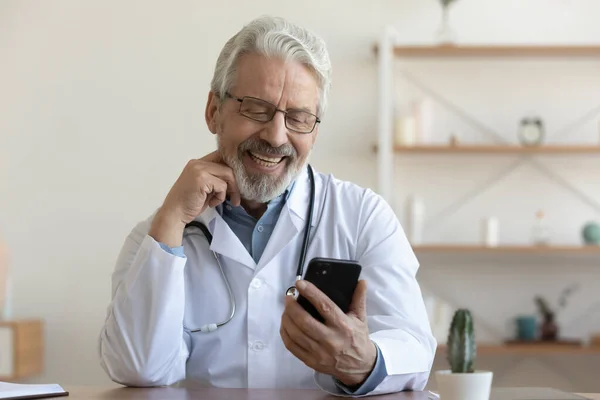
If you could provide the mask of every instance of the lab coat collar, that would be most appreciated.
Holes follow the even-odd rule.
[[[305,222],[310,202],[310,179],[308,173],[308,167],[304,167],[300,172],[289,190],[286,204],[282,210],[275,228],[260,260],[259,265],[265,265],[301,231],[305,230]],[[239,239],[215,208],[207,208],[197,219],[205,223],[213,236],[213,240],[210,249],[215,252],[238,262],[254,270],[256,269],[257,265]],[[321,187],[318,175],[315,170],[315,199],[313,217],[311,223],[312,227],[316,226],[316,222],[320,218],[321,200],[323,196],[320,192]]]
[[[226,222],[216,210],[215,208],[207,208],[197,219],[206,225],[213,236],[212,242],[210,246],[210,250],[222,255],[250,268],[254,270],[256,268],[256,264],[242,243]]]
[[[306,166],[301,171],[296,178],[293,190],[290,195],[286,203],[292,214],[292,220],[297,228],[300,230],[304,229],[305,221],[307,216],[311,193],[310,178],[308,172],[308,167]],[[319,216],[319,211],[321,207],[319,205],[321,197],[319,192],[320,188],[318,176],[317,172],[313,168],[315,179],[315,199],[313,215],[311,226],[314,227]]]

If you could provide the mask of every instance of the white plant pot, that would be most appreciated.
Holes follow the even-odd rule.
[[[453,373],[449,370],[435,371],[438,392],[440,396],[440,400],[489,400],[491,390],[493,375],[492,371],[475,371],[472,373]]]

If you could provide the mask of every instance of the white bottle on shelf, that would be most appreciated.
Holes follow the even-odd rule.
[[[536,218],[535,218],[532,230],[532,240],[534,245],[547,245],[549,240],[549,232],[543,211],[539,210],[536,214]]]
[[[407,236],[411,245],[417,245],[423,243],[423,229],[425,213],[425,208],[422,199],[416,196],[412,196],[408,199],[407,216]]]
[[[424,98],[413,102],[413,113],[415,118],[417,142],[427,144],[432,142],[433,116],[434,118],[433,105],[432,99]]]
[[[499,236],[499,225],[497,217],[489,217],[484,219],[482,232],[483,240],[484,245],[488,247],[494,247],[498,246]]]
[[[398,116],[396,120],[395,135],[395,144],[399,146],[413,146],[416,144],[417,140],[416,122],[414,116]]]

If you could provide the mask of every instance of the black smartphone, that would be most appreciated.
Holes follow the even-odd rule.
[[[313,258],[309,263],[304,279],[312,283],[326,295],[345,313],[349,312],[349,307],[352,302],[353,295],[358,282],[362,267],[356,261],[325,258]],[[319,314],[317,310],[307,299],[302,296],[298,296],[297,302],[310,314],[319,321],[324,322],[323,317]]]

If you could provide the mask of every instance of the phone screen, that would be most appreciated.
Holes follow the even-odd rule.
[[[312,283],[326,295],[346,314],[349,310],[353,296],[362,268],[357,262],[349,260],[342,260],[322,258],[313,258],[309,264],[304,279]],[[317,320],[324,322],[323,318],[316,309],[306,298],[299,296],[297,300],[299,304]]]

